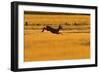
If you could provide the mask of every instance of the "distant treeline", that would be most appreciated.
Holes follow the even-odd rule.
[[[86,27],[82,28],[64,28],[61,30],[89,30],[91,28],[89,27]],[[31,27],[29,28],[25,28],[25,30],[33,30],[31,29],[35,30],[44,29],[42,27],[40,28],[35,28]]]
[[[24,25],[27,26],[40,26],[53,25],[62,25],[71,26],[75,25],[73,26],[79,26],[90,25],[84,22],[82,23],[77,23],[75,22],[71,24],[72,23],[69,23],[65,22],[67,23],[57,24],[37,24],[31,23],[31,24],[27,22],[25,22]]]
[[[67,23],[62,24],[31,24],[33,23],[29,24],[28,22],[25,22],[24,26],[25,24],[24,29],[27,30],[41,30],[47,25],[48,25],[54,28],[58,28],[59,25],[63,26],[62,27],[62,30],[72,31],[75,30],[76,31],[77,30],[83,32],[83,31],[86,32],[88,31],[89,33],[90,29],[90,25],[85,23],[79,23],[81,24],[77,23],[74,23],[70,24],[66,22]]]

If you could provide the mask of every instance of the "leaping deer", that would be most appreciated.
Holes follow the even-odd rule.
[[[58,28],[54,28],[50,26],[47,26],[43,28],[42,32],[44,32],[44,30],[50,31],[52,33],[56,34],[60,34],[59,30],[63,28],[61,26],[60,24]]]

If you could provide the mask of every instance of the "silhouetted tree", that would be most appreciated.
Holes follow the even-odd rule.
[[[71,25],[70,24],[66,22],[65,25],[67,26]]]
[[[28,26],[28,22],[25,22],[25,26]]]

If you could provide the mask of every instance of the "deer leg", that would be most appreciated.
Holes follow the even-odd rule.
[[[42,30],[42,32],[45,30],[45,26]]]

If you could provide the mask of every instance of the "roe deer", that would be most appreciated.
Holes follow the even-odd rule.
[[[52,33],[56,34],[60,34],[59,30],[63,28],[61,26],[60,24],[58,28],[54,28],[50,26],[47,26],[43,28],[42,32],[45,30],[50,31]]]

